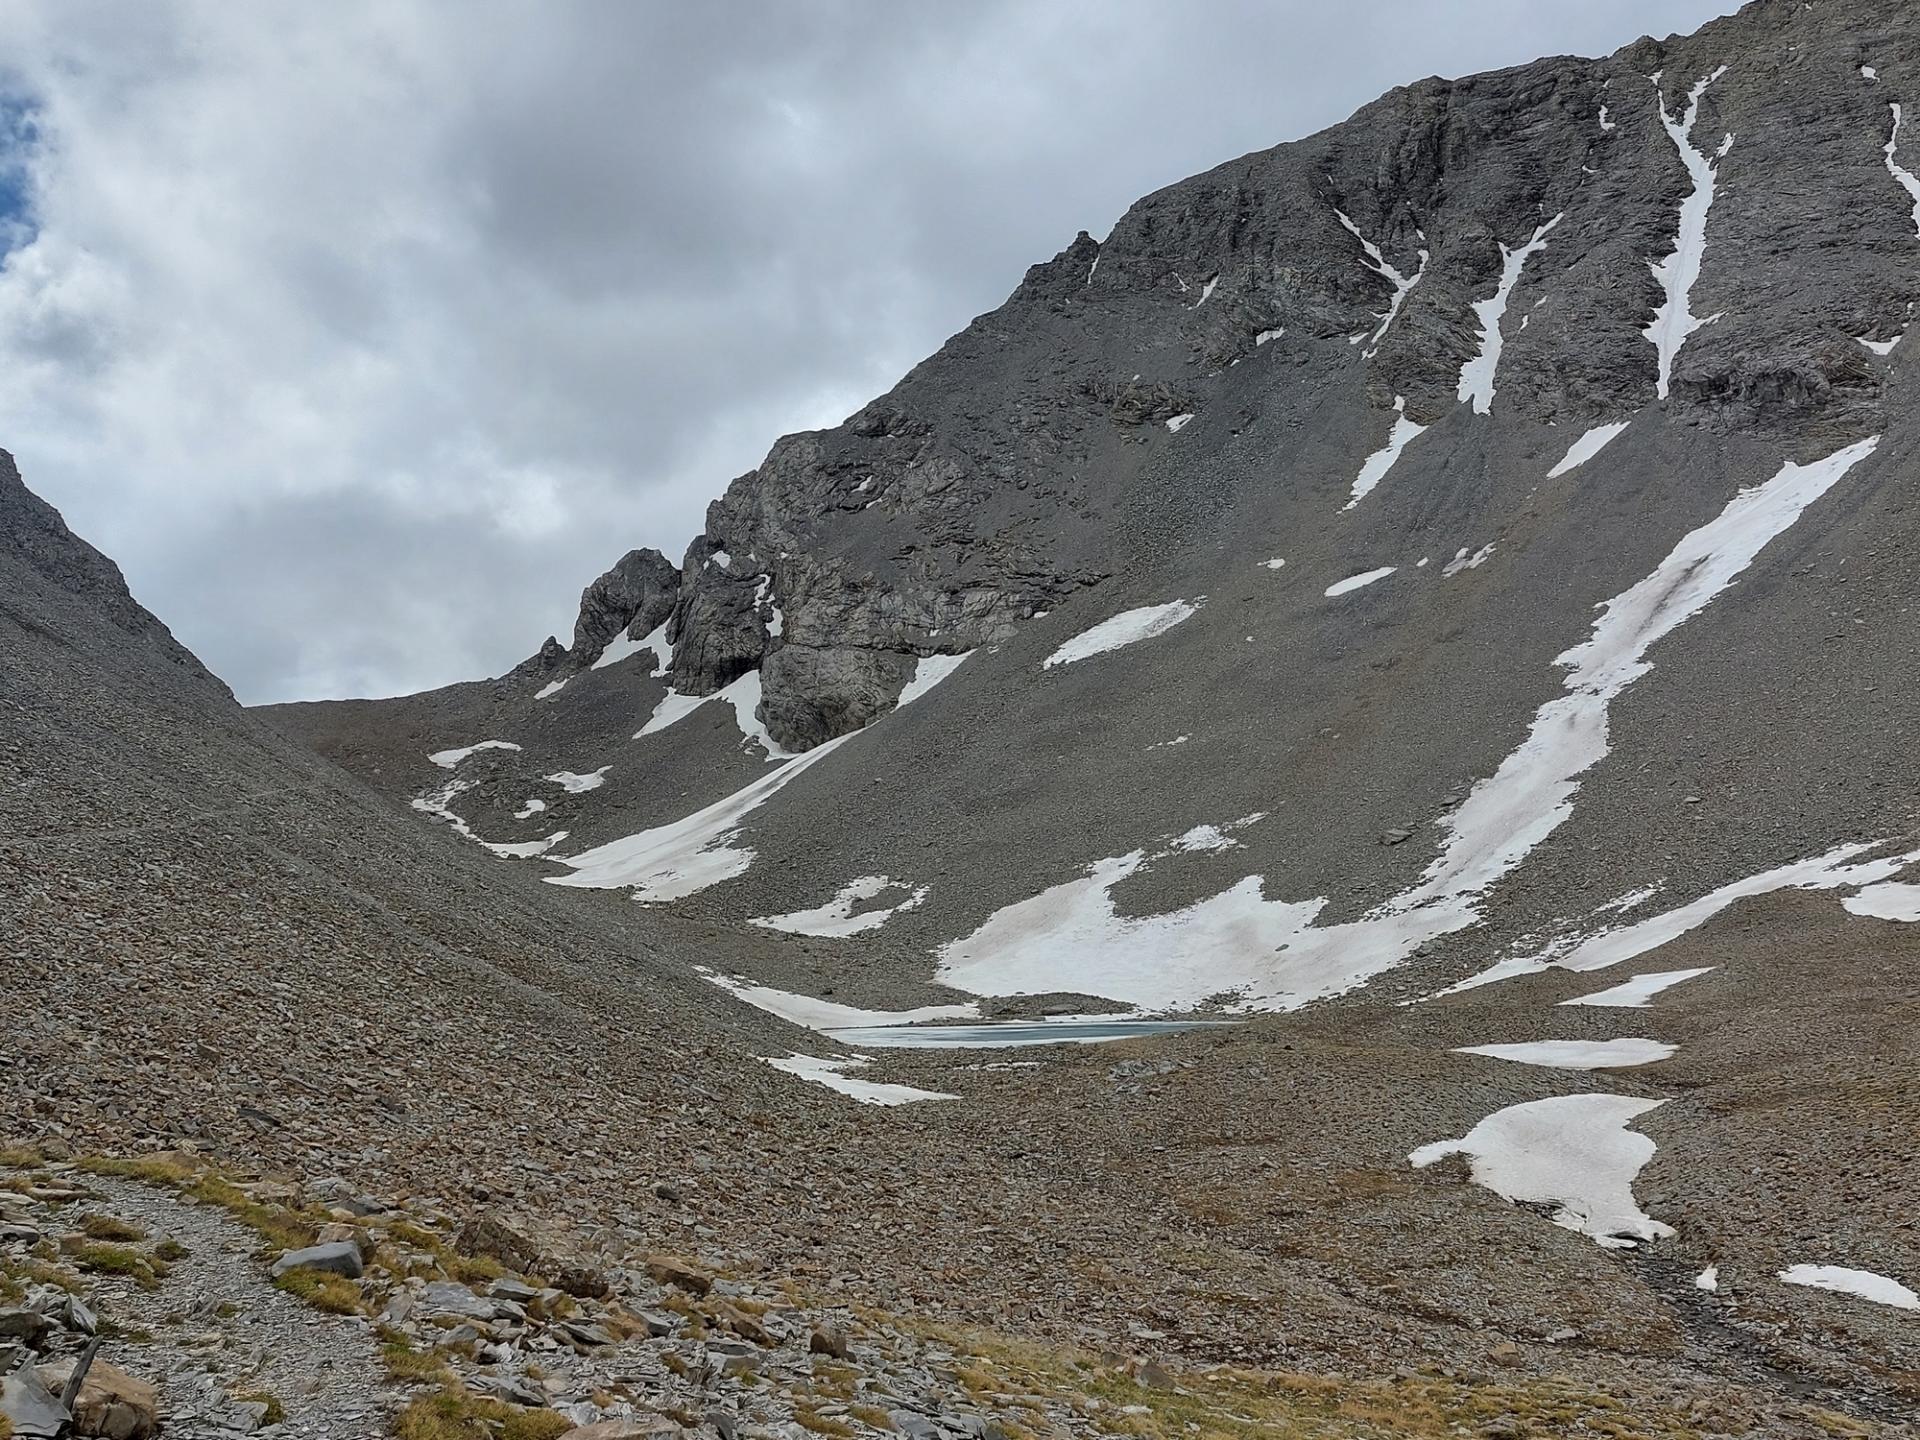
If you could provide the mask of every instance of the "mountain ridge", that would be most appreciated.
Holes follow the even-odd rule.
[[[866,1306],[1129,1356],[1076,1370],[1099,1395],[1047,1423],[1176,1437],[1215,1415],[1149,1403],[1222,1365],[1415,1380],[1442,1364],[1487,1407],[1457,1424],[1513,1435],[1572,1428],[1565,1412],[1508,1413],[1503,1375],[1617,1395],[1620,1427],[1717,1435],[1902,1434],[1920,1391],[1920,1336],[1898,1298],[1920,1282],[1915,1223],[1920,856],[1914,488],[1920,445],[1904,371],[1920,256],[1892,108],[1920,95],[1920,38],[1902,5],[1757,3],[1691,37],[1395,91],[1344,125],[1154,192],[1098,243],[1082,236],[845,426],[787,438],[714,504],[681,563],[633,550],[585,588],[576,629],[505,676],[398,699],[239,709],[170,660],[115,593],[56,584],[0,547],[0,695],[16,706],[0,840],[0,955],[36,1007],[6,1042],[0,1087],[28,1140],[67,1149],[194,1145],[304,1177],[336,1173],[476,1224],[492,1209],[539,1217],[610,1274],[659,1249],[699,1251],[764,1288],[817,1286]],[[634,1369],[789,1373],[746,1329],[692,1335],[686,1316],[642,1340]],[[703,1428],[802,1422],[743,1380]],[[528,1377],[526,1336],[477,1345],[469,1384]],[[983,1440],[981,1427],[917,1412],[887,1423],[922,1440]],[[819,1414],[857,1436],[885,1429],[851,1405]]]

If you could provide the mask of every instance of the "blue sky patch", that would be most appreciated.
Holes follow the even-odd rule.
[[[33,239],[37,231],[32,182],[32,160],[40,142],[36,105],[20,97],[0,92],[0,261]]]

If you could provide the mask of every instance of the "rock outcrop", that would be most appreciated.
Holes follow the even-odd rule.
[[[763,667],[764,720],[792,744],[817,743],[871,708],[904,661],[999,642],[1019,623],[1129,561],[1129,494],[1182,418],[1219,403],[1229,370],[1259,354],[1300,413],[1339,387],[1360,386],[1370,408],[1428,426],[1455,407],[1509,252],[1541,238],[1509,292],[1497,388],[1504,413],[1536,423],[1583,427],[1627,416],[1663,393],[1669,414],[1718,432],[1851,436],[1877,429],[1886,369],[1856,338],[1897,335],[1920,294],[1910,203],[1885,170],[1894,93],[1859,73],[1868,52],[1887,76],[1915,44],[1904,6],[1885,0],[1819,7],[1763,0],[1691,37],[1641,41],[1604,60],[1559,57],[1463,80],[1428,79],[1392,92],[1321,134],[1244,157],[1145,197],[1098,243],[1084,233],[887,393],[836,429],[787,437],[714,503],[688,555],[673,624],[675,689],[705,695],[791,647],[892,656],[837,663],[802,657]],[[1666,390],[1648,324],[1668,298],[1653,266],[1680,248],[1680,204],[1696,184],[1672,129],[1691,113],[1689,140],[1717,182],[1691,313],[1716,320],[1687,337]],[[771,593],[784,613],[784,633],[771,632],[758,597]]]
[[[637,640],[653,631],[673,613],[680,584],[680,573],[658,550],[634,549],[584,589],[569,651],[572,662],[580,668],[592,664],[614,638],[623,634]]]

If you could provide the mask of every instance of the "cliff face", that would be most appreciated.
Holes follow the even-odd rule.
[[[1556,59],[1459,81],[1430,80],[1393,92],[1327,132],[1229,163],[1141,200],[1100,245],[1083,235],[888,392],[837,429],[788,437],[715,503],[687,554],[672,629],[675,689],[704,695],[763,664],[764,718],[781,743],[803,748],[844,731],[899,685],[911,658],[1004,640],[1017,623],[1132,563],[1129,513],[1156,497],[1179,415],[1212,413],[1235,366],[1257,366],[1270,403],[1261,423],[1295,430],[1332,397],[1429,426],[1464,404],[1514,422],[1588,428],[1656,405],[1682,425],[1812,442],[1882,429],[1887,360],[1860,342],[1898,336],[1920,291],[1913,205],[1886,153],[1916,37],[1902,5],[1761,0],[1734,17],[1666,45],[1646,39],[1605,60]],[[1489,313],[1503,344],[1484,377],[1462,376],[1482,353]]]

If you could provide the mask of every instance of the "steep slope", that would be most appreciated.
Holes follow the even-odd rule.
[[[1526,1210],[1486,1206],[1455,1182],[1420,1183],[1402,1157],[1530,1088],[1496,1060],[1463,1076],[1432,1037],[1382,1028],[1374,1019],[1180,1036],[1161,1049],[1055,1046],[1021,1062],[956,1064],[949,1055],[873,1062],[859,1077],[843,1045],[801,1034],[697,978],[707,965],[775,971],[813,960],[808,940],[721,927],[543,886],[511,864],[376,800],[239,711],[216,682],[185,666],[152,623],[119,623],[135,602],[116,584],[98,601],[45,577],[0,533],[0,734],[11,782],[0,814],[4,1137],[62,1154],[198,1148],[228,1168],[261,1166],[310,1192],[337,1193],[342,1180],[411,1210],[507,1217],[556,1252],[616,1270],[648,1251],[683,1248],[732,1267],[728,1288],[858,1298],[930,1322],[986,1322],[1132,1353],[1124,1370],[990,1341],[992,1354],[1054,1369],[969,1406],[1016,1415],[1036,1403],[1084,1434],[1112,1421],[1113,1395],[1143,1390],[1142,1433],[1182,1433],[1187,1415],[1301,1416],[1334,1436],[1379,1433],[1370,1420],[1391,1367],[1485,1352],[1501,1379],[1431,1371],[1404,1393],[1431,1407],[1430,1434],[1470,1416],[1489,1423],[1610,1415],[1624,1405],[1660,1436],[1709,1418],[1808,1437],[1894,1415],[1911,1374],[1899,1332],[1837,1309],[1815,1326],[1758,1297],[1747,1332],[1704,1327],[1659,1268],[1639,1273]],[[1376,1377],[1349,1389],[1340,1381],[1229,1374],[1187,1392],[1162,1425],[1152,1415],[1163,1365],[1229,1360]],[[931,1078],[957,1099],[896,1109],[858,1104],[805,1078]],[[937,1344],[888,1362],[918,1388],[952,1357]],[[765,1382],[708,1392],[708,1417],[770,1393]],[[379,1399],[335,1383],[354,1405],[342,1435]],[[122,1286],[117,1316],[138,1324],[138,1290]],[[849,1410],[848,1429],[885,1433]]]
[[[1326,898],[1331,921],[1420,890],[1441,852],[1467,892],[1498,882],[1509,934],[1477,930],[1452,979],[1521,934],[1658,879],[1685,896],[1849,840],[1897,838],[1916,818],[1902,788],[1871,783],[1915,732],[1911,692],[1859,677],[1899,673],[1909,644],[1902,627],[1862,624],[1825,634],[1845,595],[1864,618],[1897,612],[1914,584],[1902,515],[1913,450],[1899,339],[1920,288],[1920,244],[1895,129],[1917,54],[1903,7],[1872,1],[1811,7],[1772,0],[1685,39],[1397,91],[1326,133],[1237,161],[1143,199],[1099,246],[1084,237],[839,430],[788,438],[714,505],[674,584],[652,563],[644,607],[613,571],[588,590],[574,652],[551,648],[504,681],[402,701],[282,708],[273,718],[409,801],[446,780],[427,754],[495,738],[522,746],[461,761],[454,808],[494,843],[557,842],[544,854],[646,899],[699,899],[736,918],[807,911],[859,876],[885,874],[930,893],[888,931],[921,955],[1102,862],[1257,813],[1233,841],[1128,865],[1123,912],[1163,914],[1210,892],[1223,869],[1266,876],[1269,894]],[[1569,688],[1596,698],[1579,723],[1608,727],[1563,773],[1515,773],[1456,825],[1452,808],[1495,777]],[[1194,609],[1149,642],[1051,667],[1054,649],[1112,615],[1178,604]],[[1721,569],[1672,613],[1594,630],[1595,607],[1680,579],[1694,536]],[[700,886],[673,871],[704,806],[703,840],[747,824],[761,863],[706,865]],[[829,758],[819,749],[884,717],[914,675],[946,673],[935,700]],[[1034,983],[1132,1002],[1190,1004],[1211,990],[1106,987],[1065,972]],[[653,877],[598,847],[639,831],[671,843]],[[1737,496],[1771,483],[1782,508],[1743,526]],[[1614,649],[1587,673],[1559,661],[1587,643]],[[1513,855],[1495,855],[1501,825],[1538,829]],[[1388,964],[1452,934],[1429,926]],[[1554,859],[1577,832],[1580,874]]]
[[[1694,36],[1395,92],[1331,131],[1233,162],[1141,200],[1099,245],[1083,236],[883,397],[833,431],[787,438],[715,503],[684,561],[664,629],[631,615],[620,649],[544,655],[504,681],[405,701],[281,708],[271,717],[405,801],[517,851],[556,890],[605,891],[713,924],[736,995],[871,1050],[930,1041],[891,1022],[1106,1012],[1253,1022],[1180,1035],[1083,1089],[1092,1062],[1046,1050],[1035,1082],[967,1096],[985,1146],[1003,1125],[1061,1165],[1128,1166],[1132,1185],[1194,1222],[1246,1299],[1213,1322],[1242,1334],[1258,1294],[1288,1293],[1344,1354],[1383,1313],[1584,1336],[1744,1374],[1751,1363],[1855,1384],[1865,1404],[1908,1404],[1920,1365],[1904,1312],[1799,1286],[1795,1267],[1833,1263],[1916,1288],[1920,1250],[1894,1198],[1918,1182],[1912,975],[1920,810],[1906,762],[1920,736],[1912,615],[1920,594],[1911,494],[1920,442],[1905,364],[1920,261],[1906,117],[1920,101],[1920,37],[1905,4],[1761,0]],[[1230,1287],[1140,1248],[1112,1265],[1162,1320]],[[970,1058],[919,1058],[931,1089],[964,1089]],[[802,942],[744,952],[762,930]],[[1088,1035],[1056,1017],[1042,1039]]]

